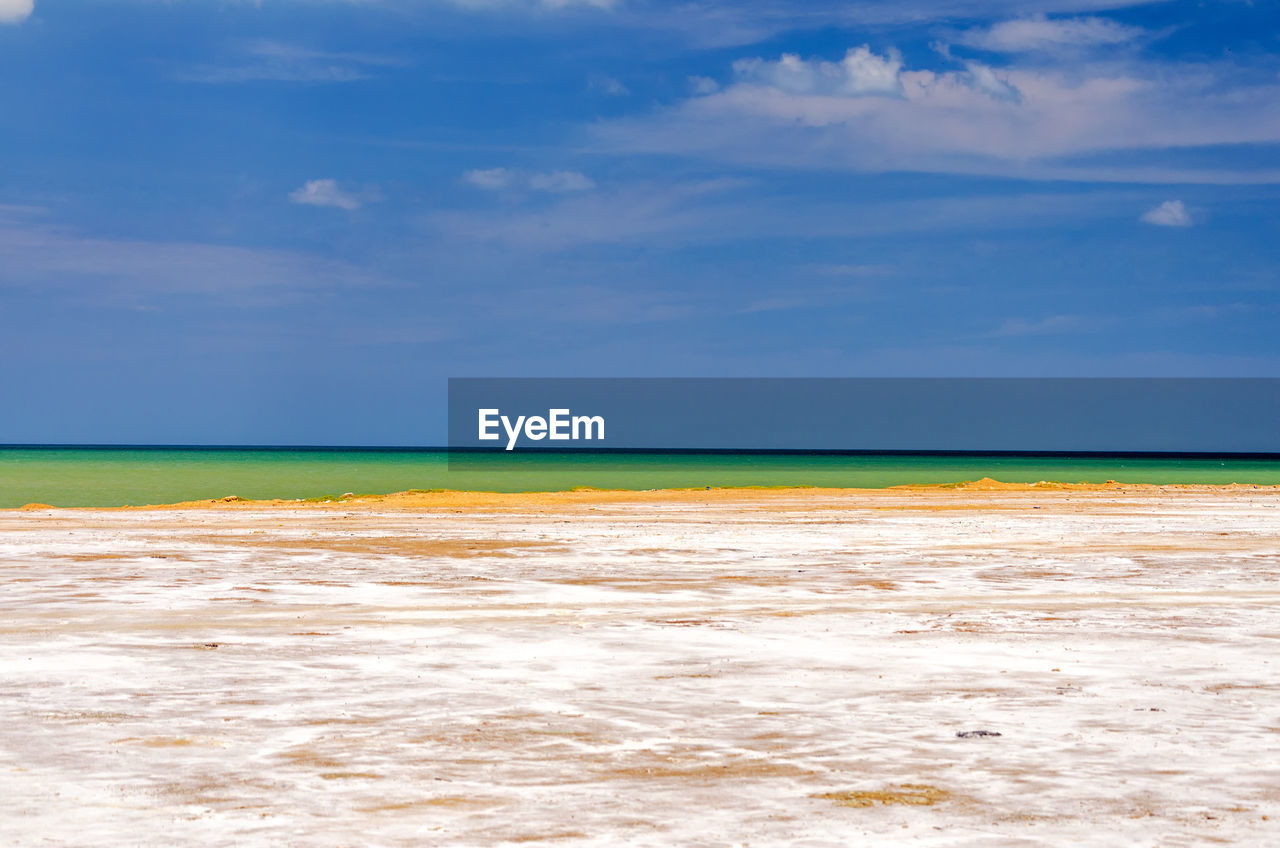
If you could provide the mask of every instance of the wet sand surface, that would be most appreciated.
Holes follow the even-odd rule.
[[[0,845],[720,845],[1155,846],[1280,844],[1280,490],[1095,486],[1092,490],[991,487],[947,490],[571,493],[560,496],[405,496],[309,506],[227,503],[212,508],[0,511]]]

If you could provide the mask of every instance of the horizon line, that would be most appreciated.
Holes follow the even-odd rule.
[[[1106,458],[1220,459],[1255,459],[1280,461],[1280,451],[1035,450],[975,449],[860,449],[746,448],[648,448],[624,447],[609,448],[529,447],[512,452],[489,447],[412,445],[332,445],[133,443],[0,443],[0,450],[141,450],[145,451],[178,450],[200,451],[321,452],[368,452],[498,454],[506,456],[524,456],[544,454],[569,455],[757,455],[900,456]]]

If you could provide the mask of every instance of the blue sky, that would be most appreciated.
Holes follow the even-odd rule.
[[[642,0],[400,0],[252,2],[0,0],[0,395],[0,442],[425,444],[443,441],[447,376],[838,376],[969,375],[1280,376],[1280,5],[1274,2],[1126,3],[1119,0],[661,3]]]

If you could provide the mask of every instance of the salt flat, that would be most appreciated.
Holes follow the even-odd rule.
[[[681,845],[1183,846],[1280,844],[1280,492],[1274,489],[810,491],[399,501],[387,498],[306,508],[233,503],[213,509],[4,511],[0,523],[0,841],[17,845]]]

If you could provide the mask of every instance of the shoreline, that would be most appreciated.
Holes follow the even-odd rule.
[[[108,506],[60,506],[36,502],[0,509],[0,513],[49,510],[68,511],[116,511],[279,508],[288,509],[374,507],[397,509],[518,508],[523,506],[566,507],[621,503],[646,503],[762,502],[779,499],[900,496],[906,494],[941,497],[965,494],[998,493],[1098,493],[1144,495],[1280,492],[1280,484],[1128,483],[1112,480],[1102,483],[1043,481],[1032,483],[1013,483],[986,478],[950,484],[909,484],[877,488],[802,486],[724,486],[638,490],[582,487],[569,490],[510,492],[463,490],[408,490],[384,494],[358,494],[300,499],[251,499],[234,495],[169,503]]]

